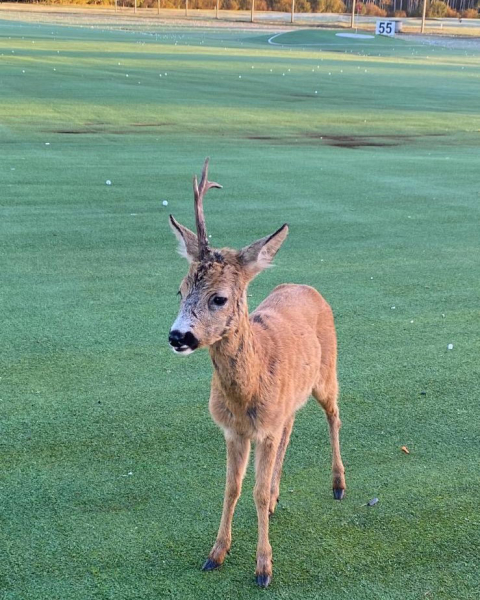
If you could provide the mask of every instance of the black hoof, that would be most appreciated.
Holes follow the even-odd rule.
[[[211,571],[216,569],[220,567],[222,563],[218,563],[209,558],[208,558],[204,564],[202,568],[203,571]]]
[[[338,500],[342,500],[344,498],[345,494],[345,489],[341,488],[333,488],[333,493],[334,499]]]
[[[258,586],[263,588],[267,588],[271,581],[271,576],[269,575],[264,574],[260,574],[256,576],[256,582]]]

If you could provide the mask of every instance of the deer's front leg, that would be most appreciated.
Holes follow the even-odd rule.
[[[245,473],[249,455],[250,447],[250,440],[246,438],[227,431],[225,434],[227,453],[227,465],[226,484],[223,510],[219,529],[216,541],[206,561],[203,566],[203,570],[212,570],[219,567],[223,563],[226,554],[229,550],[231,545],[231,528],[233,516],[236,504],[241,492],[242,483]]]
[[[258,536],[257,555],[256,578],[257,584],[262,587],[267,587],[271,581],[272,573],[272,550],[269,541],[269,511],[272,476],[277,452],[280,440],[279,437],[268,436],[257,444],[255,465],[256,473],[256,482],[254,490],[254,497],[257,511],[258,523]]]

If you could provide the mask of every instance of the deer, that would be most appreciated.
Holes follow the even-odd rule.
[[[223,187],[208,180],[208,157],[204,163],[200,184],[195,175],[193,181],[196,234],[169,216],[170,226],[179,243],[178,251],[189,262],[189,269],[179,288],[180,300],[179,313],[169,332],[169,345],[177,355],[188,355],[200,348],[208,348],[213,366],[209,404],[209,410],[214,422],[224,431],[227,456],[226,481],[222,515],[216,540],[202,569],[209,572],[221,566],[230,550],[232,538],[232,521],[249,458],[251,443],[255,443],[255,483],[253,492],[258,522],[258,538],[255,575],[258,586],[266,588],[272,580],[272,549],[269,539],[269,518],[274,513],[279,497],[282,468],[296,413],[312,395],[323,409],[328,422],[332,455],[333,498],[340,501],[345,495],[345,472],[340,452],[339,432],[341,425],[338,405],[337,342],[332,309],[316,289],[307,285],[281,284],[249,315],[247,301],[248,284],[261,272],[268,267],[288,235],[288,224],[283,225],[273,233],[239,250],[210,248],[204,216],[203,201],[208,189]]]

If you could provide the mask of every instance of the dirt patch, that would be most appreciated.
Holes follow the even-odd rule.
[[[324,135],[315,133],[309,134],[305,137],[317,139],[319,138],[325,141],[325,143],[331,146],[355,149],[366,147],[390,147],[399,146],[407,143],[412,142],[416,139],[424,137],[440,137],[445,134],[431,134],[424,136],[417,134],[399,134],[395,135],[389,134],[365,135]]]
[[[132,123],[132,126],[135,127],[164,127],[170,124],[163,122],[159,122],[157,123]]]
[[[86,123],[84,128],[80,129],[63,129],[52,132],[54,133],[65,135],[122,135],[135,134],[137,128],[146,129],[155,129],[168,126],[168,123],[133,123],[129,125],[124,129],[109,129],[108,125],[96,124],[94,125]],[[149,132],[147,131],[141,133],[144,134]]]
[[[293,135],[286,137],[260,136],[246,136],[246,139],[271,142],[278,145],[323,144],[335,147],[354,149],[373,147],[393,147],[411,143],[416,139],[428,137],[441,137],[446,134],[429,134],[425,135],[417,134],[400,134],[396,135],[388,134],[366,135],[341,135],[327,134],[316,132],[305,132],[297,135]]]
[[[73,135],[92,134],[101,133],[101,131],[97,130],[56,130],[58,131],[54,131],[54,133],[61,134]]]
[[[349,148],[353,149],[365,147],[382,147],[397,146],[409,140],[413,136],[405,136],[379,135],[375,136],[359,135],[339,135],[325,134],[313,132],[309,132],[301,134],[287,137],[260,136],[247,136],[247,139],[261,141],[266,141],[284,145],[291,145],[310,143],[318,143],[338,147]]]
[[[276,138],[271,136],[247,136],[247,139],[253,140],[268,141],[280,141],[280,138]]]
[[[338,147],[354,149],[366,147],[389,147],[401,145],[403,141],[402,139],[384,139],[380,136],[371,137],[357,136],[324,136],[323,139],[328,146]]]
[[[351,148],[352,149],[367,147],[389,147],[398,146],[411,140],[416,136],[404,135],[387,135],[383,134],[375,135],[337,135],[312,133],[308,133],[305,137],[312,139],[318,139],[322,140],[328,145],[335,147]]]

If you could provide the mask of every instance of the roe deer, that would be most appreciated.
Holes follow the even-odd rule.
[[[222,564],[231,546],[231,527],[234,510],[239,497],[249,455],[251,441],[256,442],[254,497],[258,519],[258,538],[256,568],[256,583],[267,588],[272,578],[272,550],[269,541],[269,516],[274,512],[278,499],[283,460],[289,441],[296,412],[312,394],[325,411],[329,426],[332,450],[333,496],[338,500],[343,498],[345,490],[344,466],[341,459],[339,441],[340,417],[337,403],[338,389],[336,370],[337,348],[333,316],[330,306],[314,288],[305,285],[285,284],[278,286],[249,317],[247,303],[247,288],[250,281],[269,265],[287,236],[288,228],[286,223],[275,232],[238,251],[229,248],[213,249],[209,247],[203,210],[203,197],[210,188],[222,186],[208,181],[208,158],[204,165],[200,184],[193,178],[197,235],[170,217],[171,227],[179,242],[179,251],[190,263],[189,270],[180,287],[181,303],[179,313],[170,331],[169,342],[175,353],[186,355],[201,347],[208,347],[214,368],[209,404],[210,415],[224,433],[227,451],[227,467],[225,497],[218,535],[203,569],[213,570]]]

